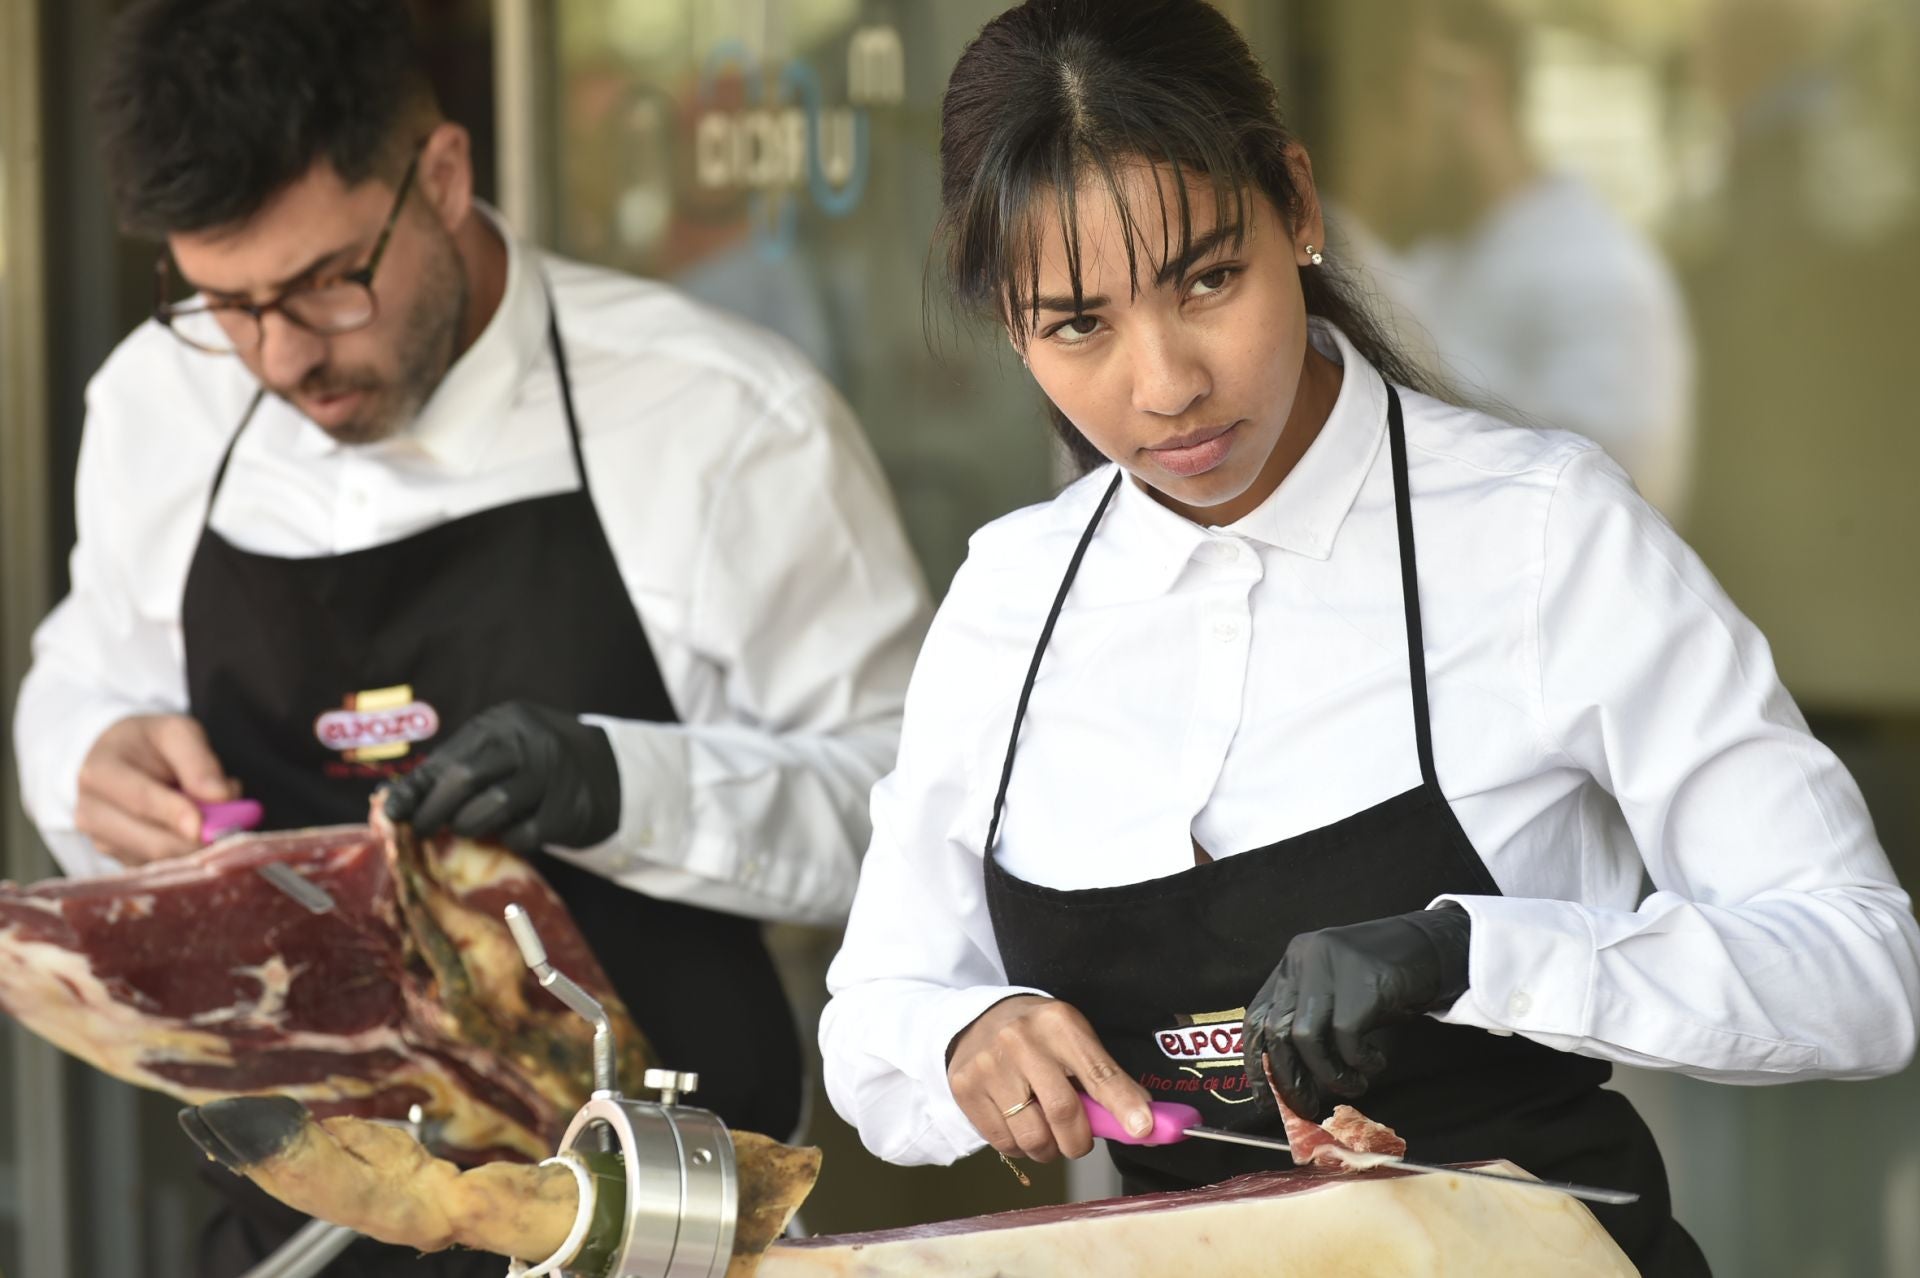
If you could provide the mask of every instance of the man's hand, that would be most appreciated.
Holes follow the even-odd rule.
[[[993,1005],[955,1037],[949,1051],[948,1077],[954,1099],[978,1132],[1003,1156],[1024,1156],[1045,1163],[1061,1155],[1080,1158],[1092,1149],[1093,1138],[1078,1094],[1083,1089],[1132,1131],[1149,1132],[1153,1124],[1146,1093],[1110,1056],[1083,1015],[1065,1002],[1035,995],[1016,995]]]
[[[202,816],[196,804],[228,801],[239,796],[239,784],[225,774],[197,720],[184,714],[138,715],[119,720],[104,731],[91,747],[79,770],[75,825],[101,852],[129,866],[190,854],[199,848]]]
[[[1255,1097],[1270,1100],[1270,1081],[1290,1110],[1309,1118],[1323,1118],[1336,1097],[1358,1097],[1387,1062],[1366,1036],[1379,1026],[1451,1007],[1467,987],[1471,915],[1450,903],[1437,908],[1297,935],[1251,1005],[1245,1020],[1245,1067]]]
[[[394,821],[408,823],[423,836],[447,826],[465,837],[495,839],[525,856],[548,844],[586,849],[609,838],[618,827],[621,801],[617,764],[604,731],[561,712],[536,704],[511,702],[489,708],[463,726],[417,768],[391,782],[385,789],[385,813]]]

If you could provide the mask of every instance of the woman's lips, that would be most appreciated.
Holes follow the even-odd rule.
[[[1185,435],[1158,446],[1149,447],[1144,450],[1157,466],[1171,474],[1184,478],[1194,477],[1214,469],[1226,458],[1236,437],[1234,433],[1239,423],[1235,422],[1227,425]]]

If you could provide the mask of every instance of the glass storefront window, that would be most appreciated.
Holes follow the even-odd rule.
[[[941,590],[964,555],[966,536],[982,522],[1052,491],[1052,454],[1036,398],[998,337],[955,325],[938,298],[923,312],[930,236],[937,212],[937,111],[946,71],[964,43],[999,6],[990,0],[936,5],[823,0],[794,3],[574,3],[557,6],[554,39],[558,60],[555,246],[559,251],[668,281],[697,297],[755,320],[795,342],[837,384],[859,415],[892,481],[911,536],[936,590]]]

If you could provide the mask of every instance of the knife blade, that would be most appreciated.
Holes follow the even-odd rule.
[[[1607,1189],[1570,1182],[1559,1182],[1517,1177],[1491,1171],[1422,1163],[1387,1154],[1346,1151],[1340,1156],[1351,1170],[1364,1170],[1378,1166],[1389,1166],[1418,1173],[1439,1173],[1498,1180],[1509,1185],[1553,1190],[1580,1199],[1618,1205],[1636,1202],[1640,1196],[1637,1192]],[[1289,1152],[1291,1148],[1287,1142],[1198,1126],[1184,1128],[1183,1136]]]
[[[285,862],[271,862],[257,868],[257,875],[313,914],[324,914],[333,911],[337,903],[323,887],[305,878]]]
[[[1200,1111],[1191,1106],[1167,1102],[1150,1102],[1154,1125],[1143,1137],[1130,1134],[1112,1113],[1084,1093],[1081,1098],[1094,1136],[1133,1145],[1163,1145],[1196,1138],[1289,1153],[1292,1147],[1286,1141],[1207,1127],[1202,1123]],[[1385,1165],[1423,1174],[1437,1173],[1498,1180],[1509,1185],[1550,1190],[1584,1200],[1618,1205],[1638,1201],[1639,1193],[1584,1185],[1511,1176],[1496,1172],[1414,1162],[1391,1155],[1346,1151],[1343,1158],[1351,1169],[1360,1170]]]

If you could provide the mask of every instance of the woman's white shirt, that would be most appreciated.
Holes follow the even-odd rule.
[[[1468,993],[1443,1018],[1610,1060],[1736,1082],[1883,1075],[1911,1059],[1920,994],[1920,928],[1876,838],[1856,784],[1808,727],[1776,675],[1766,643],[1692,552],[1600,449],[1578,436],[1525,430],[1402,389],[1436,769],[1441,788],[1503,895],[1453,897],[1474,916]],[[1015,876],[1065,890],[1144,881],[1191,867],[1193,842],[1223,858],[1330,824],[1418,784],[1383,381],[1337,330],[1316,323],[1313,340],[1347,369],[1337,402],[1318,439],[1270,500],[1230,527],[1201,528],[1124,481],[1089,548],[1040,669],[1016,757],[996,853]],[[982,528],[937,617],[912,677],[898,766],[873,792],[873,836],[820,1032],[829,1096],[875,1154],[900,1163],[949,1162],[982,1145],[947,1087],[944,1050],[960,1028],[1010,993],[984,900],[981,854],[1021,681],[1069,556],[1114,470],[1104,467],[1056,497]]]

